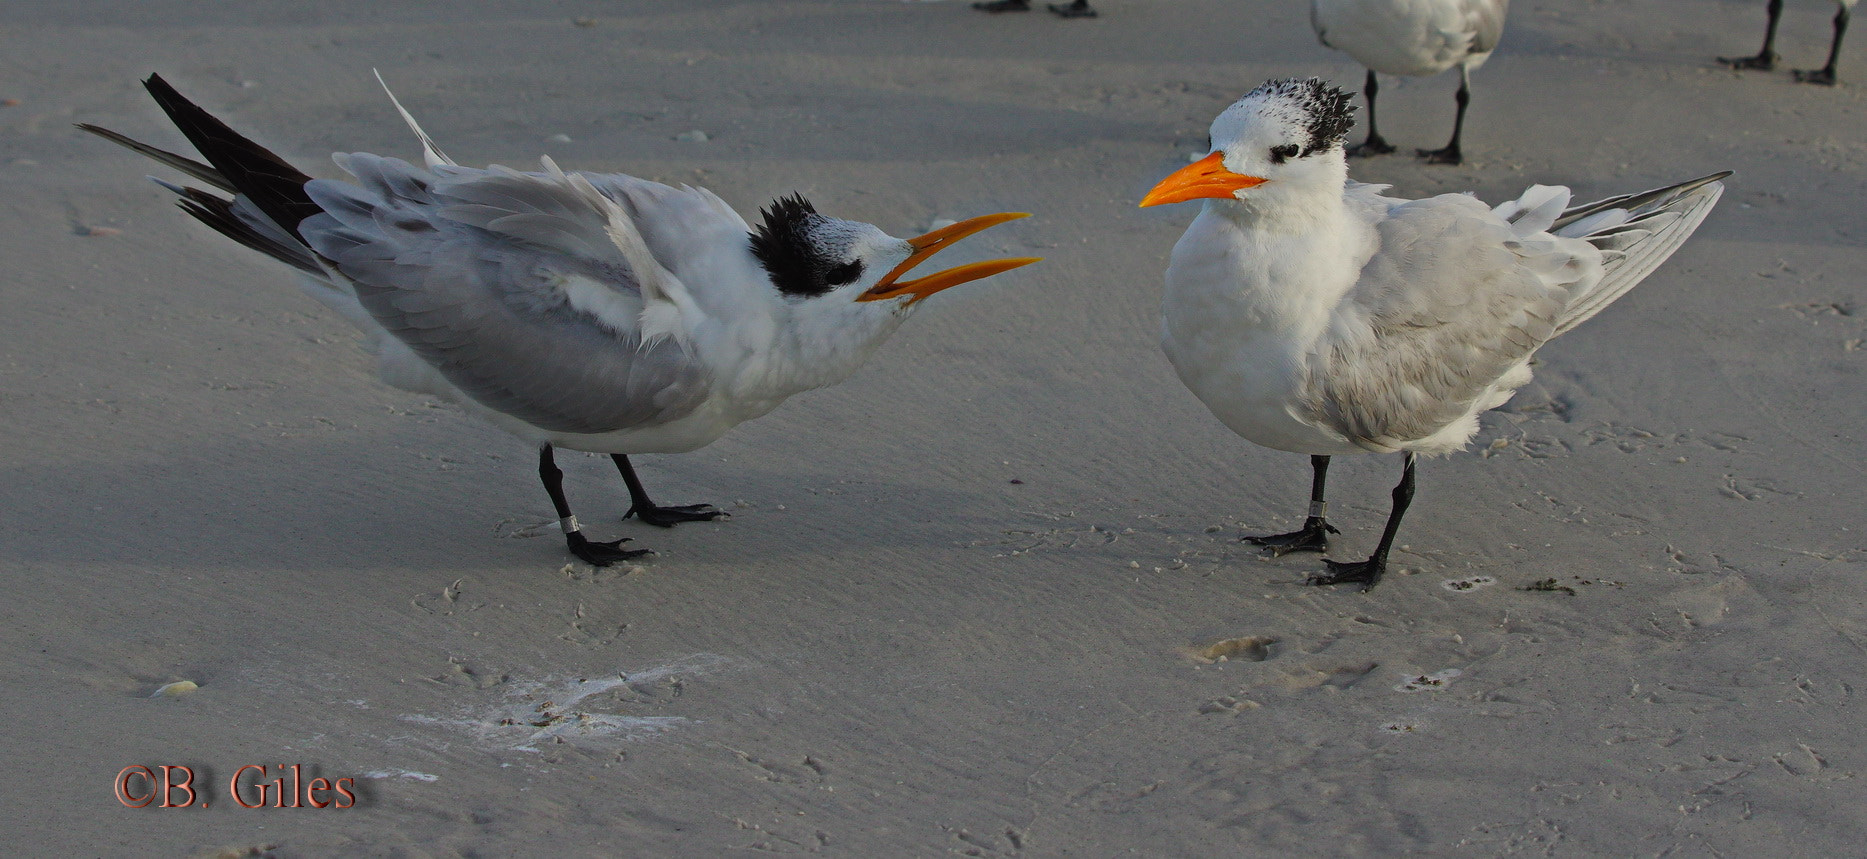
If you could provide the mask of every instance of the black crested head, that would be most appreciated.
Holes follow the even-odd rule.
[[[854,280],[860,275],[862,267],[859,261],[844,262],[833,257],[815,233],[829,220],[816,212],[813,205],[799,194],[778,199],[761,213],[763,221],[750,235],[751,250],[771,278],[775,287],[786,296],[805,298],[819,296]]]
[[[1291,120],[1304,129],[1307,136],[1301,156],[1328,149],[1342,142],[1354,124],[1352,95],[1316,77],[1304,79],[1278,79],[1265,82],[1246,95],[1246,99],[1257,97],[1284,103],[1294,109]]]

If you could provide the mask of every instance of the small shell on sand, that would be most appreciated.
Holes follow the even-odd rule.
[[[148,697],[155,698],[167,697],[171,698],[183,696],[199,688],[197,684],[189,680],[182,680],[161,685]]]
[[[1237,660],[1259,662],[1267,660],[1271,655],[1271,646],[1275,644],[1277,639],[1265,636],[1252,636],[1226,639],[1196,650],[1196,656],[1205,661],[1214,662]]]

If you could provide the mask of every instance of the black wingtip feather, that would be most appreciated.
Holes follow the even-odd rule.
[[[322,274],[306,247],[285,246],[273,238],[254,230],[235,215],[230,201],[196,188],[180,188],[181,198],[176,202],[182,210],[223,235],[247,247],[311,274]]]
[[[158,74],[153,74],[143,83],[153,98],[208,162],[270,218],[295,237],[300,221],[322,211],[304,191],[304,185],[312,179],[272,152],[234,131],[224,123],[180,94]]]
[[[1554,221],[1549,230],[1554,232],[1601,211],[1614,208],[1634,209],[1662,199],[1681,197],[1709,184],[1721,181],[1733,175],[1734,171],[1726,170],[1684,182],[1637,194],[1622,195],[1574,207],[1566,211]]]

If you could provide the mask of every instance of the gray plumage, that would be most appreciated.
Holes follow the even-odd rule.
[[[617,200],[594,198],[555,176],[441,166],[431,173],[396,159],[354,153],[337,159],[358,184],[314,180],[306,190],[325,212],[303,223],[300,234],[354,285],[357,298],[374,319],[464,393],[492,409],[551,432],[595,434],[673,420],[691,411],[708,394],[705,372],[672,337],[644,343],[639,327],[623,328],[573,304],[566,287],[578,280],[607,286],[620,306],[640,315],[644,302],[637,272],[604,231]]]

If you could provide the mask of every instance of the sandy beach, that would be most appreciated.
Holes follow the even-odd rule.
[[[0,15],[0,298],[0,754],[0,842],[15,856],[922,856],[1857,856],[1867,835],[1867,516],[1867,384],[1867,37],[1842,57],[1839,88],[1720,68],[1713,57],[1756,51],[1762,0],[1517,0],[1498,53],[1475,75],[1461,167],[1393,155],[1352,163],[1353,176],[1409,197],[1468,190],[1495,204],[1540,181],[1592,199],[1735,169],[1723,202],[1689,243],[1631,295],[1540,352],[1536,376],[1461,455],[1425,461],[1388,579],[1371,592],[1304,586],[1316,555],[1268,559],[1238,539],[1300,520],[1310,474],[1304,457],[1254,447],[1223,428],[1177,380],[1157,345],[1162,269],[1196,206],[1136,207],[1148,187],[1204,150],[1210,118],[1265,78],[1318,75],[1358,89],[1363,69],[1315,42],[1304,2],[1097,0],[1099,19],[979,15],[962,2],[665,0],[420,4],[94,2],[10,4]],[[718,503],[732,519],[665,530],[619,519],[628,497],[605,458],[559,455],[587,528],[658,552],[651,563],[595,569],[567,555],[527,446],[449,406],[382,385],[350,326],[298,292],[288,271],[193,222],[144,176],[162,169],[71,127],[81,121],[185,148],[137,82],[153,72],[314,176],[337,177],[333,150],[420,157],[371,68],[461,163],[608,171],[710,188],[747,216],[789,192],[902,237],[989,211],[1035,213],[968,241],[955,260],[1042,255],[1047,261],[933,298],[851,382],[805,394],[694,454],[637,458],[657,501]],[[1362,557],[1377,541],[1399,459],[1343,456],[1331,474],[1337,558]],[[1445,143],[1456,79],[1383,80],[1380,130],[1403,150]],[[351,808],[243,808],[228,787],[261,783],[350,779]],[[128,809],[112,790],[125,767],[189,766],[198,802]],[[1789,68],[1822,63],[1834,4],[1790,0],[1777,46]]]

